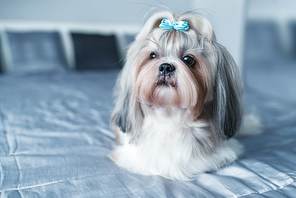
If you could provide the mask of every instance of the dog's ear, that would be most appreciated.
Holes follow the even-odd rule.
[[[136,69],[134,61],[136,57],[138,49],[138,46],[136,42],[134,42],[129,49],[125,65],[122,70],[118,77],[114,91],[115,97],[116,97],[115,106],[111,118],[111,123],[116,133],[118,130],[125,133],[129,133],[130,141],[136,140],[141,127],[142,126],[143,114],[140,103],[139,103],[137,98],[134,84],[135,82],[135,77]]]
[[[146,36],[150,34],[155,28],[158,28],[161,23],[162,19],[166,18],[173,21],[174,19],[174,17],[172,13],[167,11],[165,12],[159,12],[152,15],[146,22],[144,26],[138,35],[137,34],[136,40],[140,40],[146,38]]]
[[[112,113],[111,119],[111,123],[116,132],[117,129],[124,133],[131,133],[131,139],[135,139],[139,130],[141,126],[143,115],[140,105],[135,95],[135,91],[132,89],[131,76],[126,74],[128,71],[128,67],[125,67],[119,77],[117,81],[117,85],[115,87],[115,92],[116,100],[115,107]]]
[[[217,55],[216,72],[215,77],[214,92],[212,110],[212,125],[215,131],[223,137],[227,139],[232,138],[239,129],[241,122],[243,108],[242,107],[242,81],[240,76],[240,72],[235,63],[232,57],[226,48],[214,41],[213,46],[215,49]]]
[[[126,132],[131,131],[132,127],[132,122],[130,121],[129,114],[129,104],[130,98],[129,91],[126,91],[126,93],[117,93],[117,98],[114,110],[111,117],[111,122],[113,126],[114,127],[118,127],[120,131],[125,133]]]

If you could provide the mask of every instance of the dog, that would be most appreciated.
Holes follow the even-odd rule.
[[[243,147],[237,140],[232,138],[240,128],[243,114],[243,103],[242,99],[243,85],[239,70],[229,52],[222,45],[217,42],[210,22],[202,16],[194,13],[187,13],[177,16],[168,11],[153,14],[147,21],[128,50],[126,62],[117,80],[115,88],[115,106],[111,118],[111,123],[116,135],[118,143],[111,154],[111,158],[117,165],[134,173],[145,175],[159,175],[172,180],[192,180],[198,173],[214,171],[235,161],[243,152]]]

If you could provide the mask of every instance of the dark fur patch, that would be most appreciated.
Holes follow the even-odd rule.
[[[218,61],[217,66],[217,70],[215,78],[214,97],[212,109],[213,125],[216,131],[227,139],[233,137],[238,130],[240,126],[242,117],[242,88],[240,75],[237,67],[233,59],[229,53],[224,47],[217,43],[214,44],[217,49]]]

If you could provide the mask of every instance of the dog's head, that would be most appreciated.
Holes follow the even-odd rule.
[[[209,120],[212,130],[220,137],[226,139],[232,137],[235,133],[240,125],[242,109],[241,94],[242,96],[242,86],[239,72],[229,52],[222,46],[216,42],[215,35],[209,22],[203,17],[199,15],[191,13],[175,16],[169,12],[161,12],[150,17],[132,45],[128,52],[126,64],[118,80],[117,87],[117,100],[115,109],[112,118],[113,125],[120,128],[123,132],[132,132],[134,137],[138,136],[145,113],[142,109],[145,106],[155,109],[173,107],[187,110],[189,116],[192,121],[196,120],[201,116]],[[181,23],[186,23],[186,28],[162,28],[165,22],[172,24]]]

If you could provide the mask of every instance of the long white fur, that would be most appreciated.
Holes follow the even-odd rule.
[[[214,145],[214,143],[209,145],[210,140],[208,128],[209,126],[207,122],[202,120],[194,122],[187,122],[186,117],[186,111],[174,109],[169,112],[165,112],[161,110],[152,112],[145,119],[142,128],[142,132],[136,144],[131,144],[130,141],[129,133],[120,133],[121,144],[115,147],[112,158],[118,166],[122,167],[132,172],[145,175],[160,175],[166,178],[182,180],[192,180],[198,173],[211,171],[215,170],[232,162],[238,158],[243,153],[243,148],[237,140],[233,139],[227,140]]]

